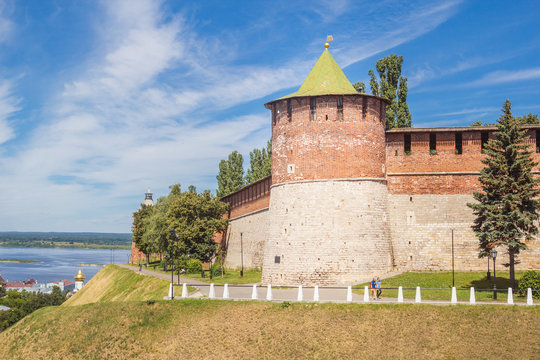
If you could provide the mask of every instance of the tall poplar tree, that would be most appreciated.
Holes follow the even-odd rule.
[[[229,155],[227,160],[221,160],[219,164],[219,172],[216,177],[218,182],[217,196],[221,198],[238,190],[244,185],[243,157],[238,151],[234,151]]]
[[[407,87],[407,78],[401,75],[402,69],[403,57],[393,54],[380,59],[376,63],[376,69],[379,76],[379,81],[372,69],[369,70],[371,91],[373,95],[384,97],[392,102],[386,109],[386,123],[388,128],[399,127],[411,127],[412,123],[411,115],[407,103],[408,88]]]
[[[266,177],[271,175],[272,163],[272,147],[271,140],[268,140],[266,148],[258,149],[257,148],[250,152],[250,167],[246,173],[245,183],[250,184],[260,180]]]
[[[532,175],[532,168],[538,164],[532,160],[532,152],[528,150],[526,131],[520,125],[520,121],[512,116],[510,100],[506,100],[502,109],[502,114],[497,124],[497,130],[494,134],[496,138],[489,140],[484,149],[486,156],[482,161],[486,166],[482,169],[479,179],[482,187],[482,191],[472,193],[477,203],[466,204],[473,209],[475,217],[473,229],[479,241],[480,254],[499,246],[504,246],[507,250],[509,256],[510,278],[510,286],[515,289],[515,270],[516,258],[519,253],[527,248],[526,244],[538,231],[535,221],[539,218],[537,211],[540,203],[535,199],[540,193],[538,186],[538,180]]]

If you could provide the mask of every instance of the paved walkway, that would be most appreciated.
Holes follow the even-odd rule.
[[[347,288],[319,288],[319,302],[347,303]],[[298,288],[292,288],[272,287],[272,301],[279,302],[286,301],[293,302],[298,301]],[[228,285],[229,295],[229,300],[252,300],[253,285],[247,285]],[[180,284],[186,283],[197,288],[197,291],[191,293],[188,297],[191,298],[209,297],[210,284],[205,283],[187,278],[180,277]],[[171,276],[162,273],[142,268],[140,273],[146,275],[153,276],[170,281]],[[302,289],[303,301],[309,302],[313,301],[314,288],[308,287]],[[380,304],[397,304],[397,298],[382,298],[377,300],[370,300],[369,303]],[[257,286],[257,300],[266,300],[267,292],[267,286]],[[216,299],[223,299],[224,285],[214,285],[214,295]],[[422,304],[439,305],[451,305],[450,300],[446,301],[438,300],[422,300]],[[352,292],[352,303],[364,303],[364,295]],[[476,301],[476,305],[507,305],[507,302],[496,302]],[[180,299],[182,286],[175,285],[175,297]],[[125,264],[117,264],[120,266],[139,273],[138,268]],[[415,304],[415,299],[404,299],[404,303]],[[526,306],[526,302],[516,301],[514,305]],[[469,301],[458,301],[457,304],[468,305]],[[174,279],[176,285],[177,277],[175,274]],[[537,301],[534,305],[540,305]]]

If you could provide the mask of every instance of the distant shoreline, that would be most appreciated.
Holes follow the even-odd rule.
[[[40,263],[43,261],[31,260],[13,259],[0,259],[0,263]]]
[[[0,232],[0,247],[46,248],[64,248],[87,249],[116,249],[127,250],[131,249],[132,237],[131,233],[73,233],[51,232]]]
[[[11,248],[15,247],[22,248],[62,248],[85,249],[99,249],[108,250],[106,249],[115,250],[128,250],[132,247],[129,245],[97,245],[93,244],[85,245],[68,244],[64,245],[65,244],[56,244],[53,246],[46,244],[18,244],[4,243],[0,243],[0,247]]]

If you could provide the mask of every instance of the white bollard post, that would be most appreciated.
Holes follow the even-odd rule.
[[[256,300],[258,299],[257,292],[257,285],[253,285],[252,296],[251,300],[252,298],[252,300]]]
[[[298,288],[297,302],[298,301],[300,302],[303,301],[303,294],[302,285],[299,285]]]
[[[514,304],[513,299],[513,297],[512,288],[508,288],[507,303],[507,304],[512,305]]]
[[[452,287],[451,302],[451,304],[457,304],[457,296],[456,287]]]
[[[419,286],[417,286],[416,289],[416,293],[415,302],[417,303],[421,303],[421,291]]]
[[[319,289],[318,285],[315,285],[314,289],[313,300],[314,302],[318,302],[319,300]]]
[[[210,286],[209,292],[209,296],[207,296],[211,299],[214,299],[215,298],[215,294],[214,283],[211,283]]]
[[[221,298],[225,299],[229,299],[229,293],[228,284],[225,284],[224,286],[223,293],[223,297]]]
[[[188,296],[187,284],[183,282],[182,291],[181,297],[183,298],[187,298]]]
[[[475,291],[474,287],[471,287],[470,290],[470,305],[474,305],[476,304],[475,299]]]
[[[174,292],[173,283],[170,283],[168,295],[169,299],[173,299],[174,297]]]
[[[272,301],[272,289],[271,284],[269,284],[267,285],[267,289],[266,300],[268,301]]]
[[[364,303],[368,303],[370,299],[370,296],[368,286],[365,286],[364,289],[364,295],[363,299]]]
[[[403,291],[402,286],[399,286],[398,291],[398,296],[397,301],[398,303],[402,303],[404,302],[403,295]]]
[[[530,288],[528,288],[527,291],[527,305],[533,305],[532,289]]]
[[[352,286],[348,286],[347,289],[346,302],[352,302]]]

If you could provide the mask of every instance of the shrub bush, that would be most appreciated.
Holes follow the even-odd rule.
[[[202,269],[202,264],[200,260],[196,259],[188,259],[186,263],[186,272],[190,274],[200,273]]]
[[[166,260],[164,258],[160,263],[160,267],[165,271],[167,271],[168,265]]]
[[[521,296],[526,296],[527,292],[527,288],[535,289],[540,290],[540,271],[531,271],[526,272],[518,281],[518,286],[519,292]],[[540,291],[533,291],[533,297],[539,299],[540,297]]]
[[[214,277],[217,276],[221,276],[222,272],[222,268],[221,265],[216,263],[212,265],[212,273]],[[225,268],[223,268],[223,274],[225,274]]]

